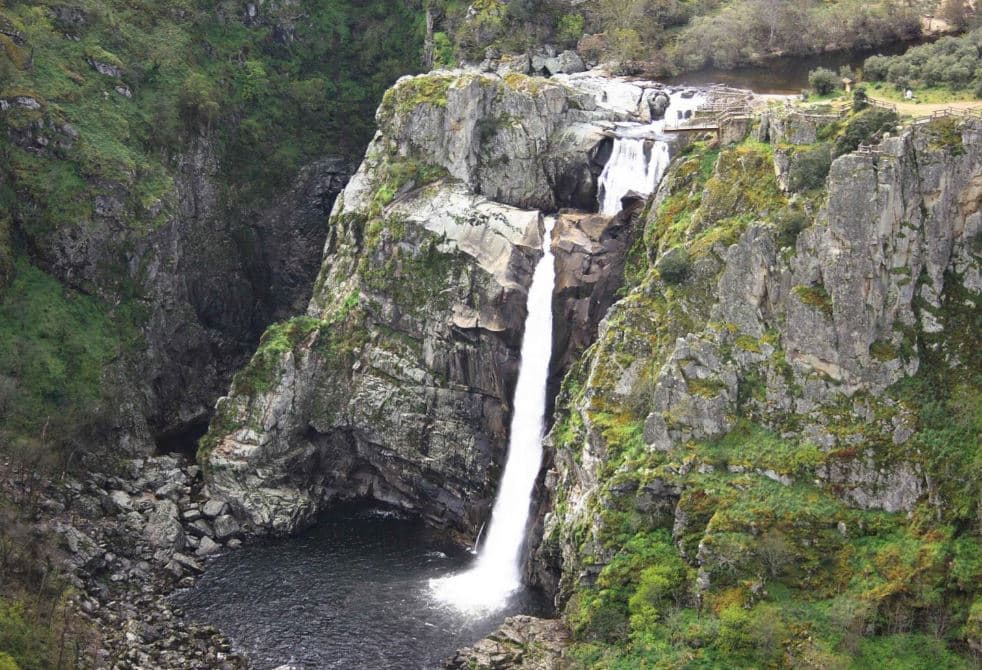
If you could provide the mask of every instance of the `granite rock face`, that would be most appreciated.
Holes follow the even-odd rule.
[[[607,312],[597,342],[574,369],[557,402],[554,463],[542,480],[551,502],[543,507],[541,528],[533,529],[530,579],[557,594],[559,605],[578,589],[592,584],[611,557],[609,519],[624,513],[645,527],[669,529],[680,553],[698,572],[702,592],[747,557],[723,548],[710,503],[722,505],[702,480],[716,476],[758,478],[786,487],[808,485],[851,508],[906,513],[925,501],[941,510],[947,502],[923,466],[925,456],[909,444],[917,418],[887,391],[918,372],[927,345],[935,357],[960,337],[944,317],[952,301],[978,306],[979,236],[982,229],[982,129],[970,121],[959,125],[955,146],[941,144],[930,129],[917,127],[882,141],[875,150],[847,154],[834,161],[826,185],[828,198],[791,246],[770,219],[785,200],[775,183],[773,204],[745,210],[751,221],[724,243],[711,236],[704,217],[728,195],[711,181],[702,193],[685,245],[689,266],[680,286],[651,272]],[[811,465],[783,463],[767,451],[729,455],[727,461],[700,460],[701,445],[718,444],[736,431],[759,441],[769,435],[807,450]],[[649,211],[655,213],[690,188],[684,160],[671,170]],[[637,474],[616,465],[625,459],[662,464]],[[798,519],[798,526],[820,538],[823,520]],[[958,366],[958,358],[948,353],[946,364]]]
[[[207,437],[204,460],[211,493],[231,503],[236,514],[256,532],[290,533],[338,500],[370,498],[421,514],[429,523],[471,539],[487,516],[507,443],[511,394],[516,380],[527,290],[541,245],[542,213],[566,204],[596,208],[596,183],[609,142],[605,132],[626,114],[596,107],[593,96],[563,83],[524,76],[439,72],[403,79],[387,93],[377,116],[381,128],[333,211],[323,263],[306,315],[271,329],[250,365],[238,375]],[[553,243],[570,312],[582,312],[566,334],[572,351],[583,347],[612,298],[629,238],[630,210],[618,219],[564,224]],[[557,370],[569,364],[571,353],[554,364]]]
[[[502,626],[489,636],[471,647],[459,650],[453,657],[445,662],[443,667],[449,670],[560,670],[573,667],[571,661],[564,658],[564,653],[572,639],[570,632],[560,621],[521,615],[507,618]]]
[[[326,157],[302,169],[292,189],[265,205],[261,211],[238,211],[223,199],[219,161],[210,137],[199,137],[177,158],[173,189],[153,203],[134,209],[132,188],[125,182],[102,183],[90,221],[66,222],[39,239],[37,251],[41,265],[68,286],[115,301],[136,300],[146,315],[140,331],[146,347],[116,363],[107,372],[106,385],[114,389],[119,402],[98,431],[104,442],[131,454],[150,454],[158,444],[191,443],[205,428],[214,403],[267,324],[299,309],[308,301],[326,231],[323,221],[354,168],[344,158]],[[57,130],[66,143],[74,131],[68,126]]]
[[[422,513],[432,524],[468,533],[489,504],[489,477],[506,441],[509,390],[515,382],[526,295],[541,233],[539,213],[495,204],[452,185],[424,188],[391,205],[384,223],[358,217],[356,176],[336,217],[329,248],[333,249],[304,322],[311,329],[272,365],[266,392],[235,383],[232,396],[220,401],[218,427],[232,426],[206,458],[210,491],[226,499],[257,531],[290,532],[308,523],[321,508],[338,500],[368,497]],[[373,224],[380,227],[374,241],[365,243]]]
[[[607,110],[599,110],[592,95],[561,82],[513,73],[502,77],[491,74],[438,72],[403,79],[388,91],[378,114],[388,145],[400,156],[415,155],[446,170],[451,177],[466,184],[470,190],[502,204],[553,211],[560,206],[595,208],[596,184],[569,185],[569,181],[592,173],[594,182],[604,164],[593,160],[604,136],[599,121],[627,118]]]

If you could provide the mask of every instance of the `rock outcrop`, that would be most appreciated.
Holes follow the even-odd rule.
[[[448,670],[559,670],[570,667],[570,662],[564,659],[564,653],[571,641],[570,632],[560,621],[521,615],[507,618],[502,626],[489,636],[471,647],[460,650],[442,666]]]
[[[863,510],[910,513],[929,505],[939,519],[963,514],[959,485],[940,481],[935,458],[915,435],[924,420],[906,393],[914,379],[946,370],[957,380],[976,374],[962,310],[978,310],[980,296],[978,242],[982,229],[982,128],[977,123],[944,121],[910,128],[870,149],[835,159],[827,181],[827,199],[809,221],[800,234],[788,222],[801,205],[781,194],[766,158],[752,188],[735,188],[726,166],[735,159],[747,170],[770,150],[752,147],[724,149],[713,172],[698,173],[697,157],[675,161],[649,211],[645,236],[649,265],[624,298],[607,311],[598,340],[568,376],[557,403],[556,425],[551,434],[556,461],[543,480],[550,498],[538,536],[529,578],[556,593],[559,607],[576,595],[567,612],[585,632],[614,623],[590,617],[615,616],[603,604],[622,575],[617,565],[645,542],[663,542],[697,575],[691,592],[677,591],[675,597],[716,602],[785,571],[810,584],[828,583],[833,556],[850,555],[849,538],[863,522]],[[774,564],[774,544],[794,567]],[[780,137],[796,136],[791,126]],[[745,602],[756,602],[752,587]]]
[[[624,280],[624,266],[628,252],[641,232],[635,218],[644,203],[643,198],[633,198],[619,214],[613,217],[569,211],[560,214],[553,232],[553,249],[556,260],[556,279],[553,310],[555,314],[553,356],[551,368],[550,397],[554,397],[562,378],[579,356],[595,339],[598,325],[616,299],[616,294]]]
[[[306,316],[270,330],[249,367],[237,376],[230,396],[222,400],[203,453],[211,491],[229,501],[237,514],[258,532],[291,532],[336,500],[370,497],[421,514],[431,523],[471,539],[487,515],[507,439],[510,395],[516,378],[526,296],[541,237],[541,213],[565,205],[596,207],[596,181],[610,121],[627,117],[622,111],[598,110],[592,96],[560,83],[523,76],[440,72],[404,79],[387,93],[377,115],[381,129],[333,212],[323,266]],[[597,240],[583,239],[581,257],[616,253],[618,234],[604,224],[591,228]],[[567,273],[578,286],[593,286],[603,273],[586,269]],[[599,310],[586,307],[583,319],[597,318]]]

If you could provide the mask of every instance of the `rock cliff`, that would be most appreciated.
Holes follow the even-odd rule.
[[[946,571],[964,569],[967,546],[979,547],[977,467],[980,364],[973,342],[978,325],[982,180],[979,124],[948,119],[911,127],[869,149],[835,159],[825,185],[791,194],[776,181],[775,156],[787,147],[750,140],[724,149],[697,144],[689,156],[676,161],[644,216],[644,241],[628,260],[628,293],[607,312],[595,343],[565,378],[551,435],[555,463],[544,476],[543,531],[534,530],[530,579],[553,592],[577,639],[594,644],[595,657],[640,663],[656,640],[664,640],[662,659],[768,658],[790,667],[829,667],[857,653],[828,639],[844,628],[862,625],[867,635],[917,632],[942,609],[971,606],[978,588]],[[852,611],[838,622],[821,624],[810,608],[831,600]],[[774,640],[734,643],[732,625],[766,626]],[[775,603],[776,592],[805,608],[796,630]],[[705,612],[686,632],[670,632],[698,608]],[[946,604],[925,595],[924,589],[937,589]],[[899,545],[922,558],[899,558]]]
[[[978,325],[982,167],[977,121],[948,118],[903,128],[861,114],[823,119],[808,129],[774,111],[753,120],[750,137],[725,146],[699,137],[676,158],[654,197],[625,199],[626,210],[614,218],[595,215],[596,178],[609,154],[611,123],[650,116],[649,93],[633,85],[575,78],[544,80],[515,75],[437,72],[399,81],[378,110],[379,132],[332,213],[324,259],[306,315],[272,326],[222,401],[200,454],[210,494],[225,501],[253,533],[291,533],[339,500],[370,498],[410,510],[469,541],[487,515],[504,450],[531,269],[536,259],[543,213],[560,209],[553,239],[557,271],[552,385],[558,392],[530,538],[529,582],[550,592],[573,637],[558,633],[541,662],[561,666],[571,659],[637,665],[655,658],[828,668],[918,639],[941,617],[957,616],[952,646],[973,644],[978,569],[970,558],[979,547],[978,434],[979,362],[974,341]],[[452,662],[521,667],[521,635],[506,628]],[[869,640],[840,642],[859,629]],[[868,134],[855,152],[857,128]],[[745,633],[763,627],[762,640]]]
[[[239,373],[205,442],[203,455],[211,493],[227,498],[257,531],[288,532],[311,521],[317,512],[339,499],[372,498],[419,512],[434,524],[472,538],[487,516],[505,446],[525,313],[525,298],[541,239],[541,213],[564,205],[596,207],[596,182],[608,124],[627,114],[597,107],[594,96],[561,83],[515,75],[440,72],[403,79],[387,93],[378,113],[380,131],[334,209],[322,268],[306,316],[270,329],[249,367]],[[600,238],[611,222],[602,221],[566,244],[581,260],[568,274],[577,286],[597,283],[605,273],[582,268],[583,259],[618,246]],[[588,306],[580,317],[581,327],[600,316]]]

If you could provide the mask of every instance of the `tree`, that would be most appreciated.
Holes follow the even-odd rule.
[[[959,30],[963,30],[968,27],[970,18],[970,9],[966,0],[945,0],[941,8],[940,14],[943,19],[954,27]]]
[[[783,533],[776,529],[770,529],[759,539],[757,547],[757,554],[772,579],[780,576],[787,565],[793,560],[794,554]]]
[[[852,108],[855,113],[866,109],[869,105],[869,99],[865,87],[858,87],[854,90],[853,95]]]
[[[540,10],[541,0],[510,0],[508,4],[508,12],[509,16],[520,21],[529,22],[535,18]]]
[[[599,0],[598,12],[605,30],[620,29],[634,29],[640,24],[644,16],[645,4],[644,0]]]
[[[196,72],[189,74],[183,83],[179,92],[179,102],[182,116],[189,127],[197,126],[202,127],[207,126],[218,117],[220,108],[212,82],[203,74]]]
[[[827,95],[831,93],[838,87],[839,81],[838,75],[830,69],[819,67],[809,73],[808,79],[810,87],[819,95]]]

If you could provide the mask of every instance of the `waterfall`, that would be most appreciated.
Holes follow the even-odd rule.
[[[486,524],[482,524],[476,537],[471,553],[477,555],[479,550],[481,537],[482,537]]]
[[[430,582],[430,586],[437,598],[463,611],[480,612],[494,611],[505,607],[509,595],[521,587],[521,550],[524,542],[535,481],[541,465],[545,421],[546,389],[552,346],[552,300],[555,272],[550,243],[555,217],[546,217],[542,257],[536,266],[528,296],[526,325],[521,350],[521,364],[513,404],[513,412],[507,458],[485,543],[474,566],[466,572]]]
[[[651,194],[657,188],[670,160],[668,142],[658,140],[653,141],[629,136],[615,137],[611,156],[604,168],[599,181],[600,214],[615,215],[621,210],[621,198],[629,191],[635,191],[645,195]]]
[[[670,161],[670,138],[663,133],[666,125],[674,125],[687,120],[706,98],[700,94],[688,95],[674,93],[669,96],[669,103],[663,118],[647,124],[633,123],[620,123],[615,126],[612,153],[599,178],[598,200],[600,213],[607,215],[617,214],[621,209],[621,198],[628,192],[633,190],[643,195],[649,195],[657,189]]]

